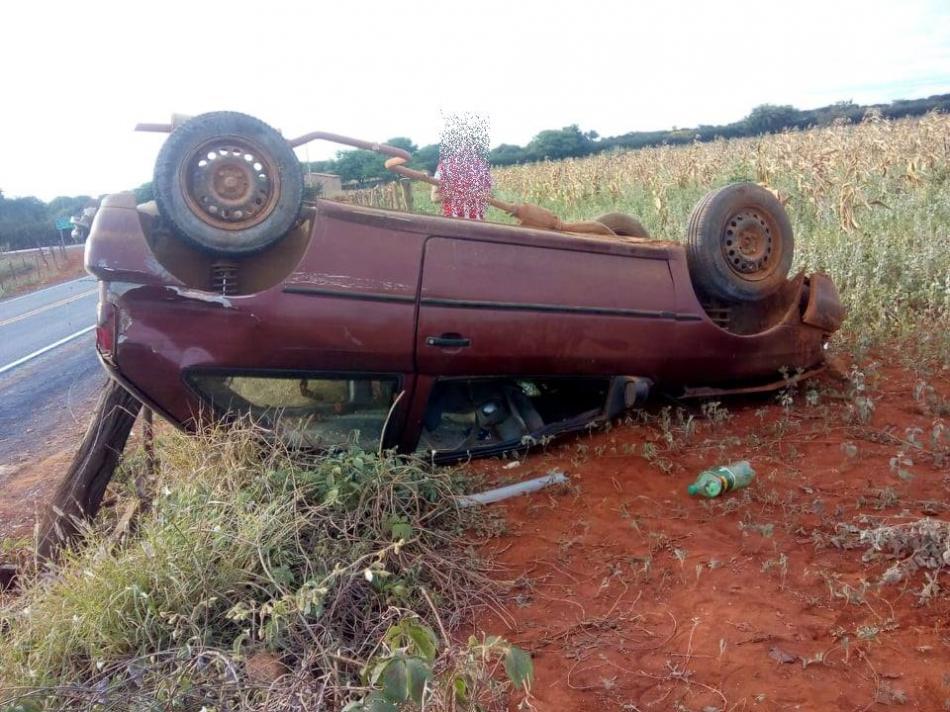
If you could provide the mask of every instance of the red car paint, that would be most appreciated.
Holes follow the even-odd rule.
[[[99,348],[108,371],[147,404],[179,426],[190,428],[213,412],[188,379],[190,373],[379,375],[396,377],[402,395],[387,419],[383,440],[408,452],[416,448],[434,385],[448,378],[637,377],[674,394],[705,387],[709,393],[766,388],[781,381],[779,369],[809,372],[823,365],[823,346],[844,316],[831,281],[823,275],[791,278],[779,294],[735,315],[735,328],[714,323],[693,289],[681,244],[612,237],[583,236],[498,224],[370,209],[321,200],[310,210],[299,254],[288,259],[267,287],[250,293],[220,294],[185,271],[206,257],[184,255],[176,267],[158,253],[150,215],[136,208],[132,194],[118,194],[103,201],[86,246],[86,268],[103,283]],[[250,274],[265,257],[238,260],[234,268]]]

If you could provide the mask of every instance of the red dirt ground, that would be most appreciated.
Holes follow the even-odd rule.
[[[950,520],[950,469],[924,451],[935,452],[929,437],[937,415],[913,396],[917,375],[905,368],[885,367],[867,379],[876,408],[868,425],[848,423],[848,384],[829,376],[803,386],[787,414],[773,397],[724,402],[732,417],[716,424],[698,414],[691,438],[674,424],[670,447],[659,424],[628,424],[561,444],[504,473],[504,481],[521,480],[559,466],[571,476],[571,486],[515,499],[502,505],[509,531],[486,545],[501,568],[500,577],[517,582],[506,598],[506,612],[485,613],[475,628],[502,635],[531,652],[536,663],[532,705],[539,710],[865,710],[895,705],[914,710],[950,710],[950,595],[945,589],[929,603],[918,603],[924,572],[895,585],[877,585],[891,561],[862,562],[864,548],[838,549],[830,542],[839,523],[856,523],[862,514],[891,523],[914,521],[927,515]],[[758,475],[748,489],[711,501],[689,499],[685,487],[704,467],[749,458]],[[901,479],[889,465],[900,449],[915,463],[906,467],[913,479]],[[946,407],[950,378],[946,370],[928,378]],[[950,452],[950,438],[942,432],[935,451]],[[646,442],[658,450],[652,464],[643,455]],[[806,405],[806,391],[817,389],[818,405]],[[499,472],[498,461],[479,465],[479,470]],[[904,441],[918,439],[923,450]]]
[[[498,505],[507,520],[507,532],[483,545],[500,566],[498,578],[515,582],[505,599],[505,611],[483,613],[474,629],[499,634],[532,652],[536,668],[531,703],[536,710],[672,710],[853,711],[877,709],[950,710],[950,596],[946,589],[928,603],[919,602],[924,572],[896,585],[877,584],[889,561],[862,562],[865,549],[837,549],[831,541],[838,525],[866,516],[889,523],[908,522],[927,516],[950,520],[950,469],[933,454],[950,451],[946,430],[934,444],[929,437],[950,399],[950,373],[945,369],[923,377],[937,391],[935,406],[913,396],[920,376],[907,366],[864,367],[875,408],[869,424],[847,420],[853,401],[846,382],[827,376],[802,386],[787,413],[772,396],[723,401],[729,418],[716,423],[692,406],[693,428],[688,438],[673,409],[670,428],[660,426],[658,405],[649,422],[621,424],[610,430],[552,444],[545,453],[531,453],[520,467],[504,471],[497,460],[475,465],[499,482],[521,480],[559,466],[570,475],[572,485],[527,496]],[[72,450],[64,450],[15,474],[16,491],[5,485],[0,504],[14,536],[30,536],[34,503],[65,468]],[[758,473],[750,488],[712,501],[689,499],[684,488],[702,468],[748,458]],[[913,462],[908,480],[895,474],[889,461],[901,452]],[[810,389],[818,396],[817,404],[807,404]]]
[[[74,448],[71,444],[68,448],[57,450],[44,459],[15,466],[4,466],[8,471],[0,471],[0,481],[3,493],[0,499],[0,540],[6,539],[24,541],[32,536],[35,516],[49,498],[55,486],[70,464]]]

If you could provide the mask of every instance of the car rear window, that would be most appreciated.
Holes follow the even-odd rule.
[[[238,415],[247,414],[258,423],[274,431],[291,447],[330,448],[352,444],[371,450],[378,448],[385,423],[397,391],[398,381],[395,377],[379,377],[272,375],[263,376],[214,373],[192,373],[188,380],[216,410]]]

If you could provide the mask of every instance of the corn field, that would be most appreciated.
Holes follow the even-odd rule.
[[[334,200],[356,205],[406,211],[413,212],[413,192],[409,183],[404,180],[399,180],[393,182],[363,189],[346,191],[335,196]]]
[[[791,216],[795,235],[795,270],[824,271],[833,277],[850,312],[841,337],[857,349],[906,338],[947,360],[950,355],[950,170],[950,115],[933,114],[917,119],[890,121],[872,117],[862,123],[749,138],[598,154],[590,157],[494,169],[495,193],[506,200],[534,202],[553,210],[566,220],[588,219],[613,210],[636,215],[657,239],[682,240],[691,208],[707,191],[735,181],[755,181],[775,190]],[[429,213],[434,209],[418,187],[416,204]],[[496,211],[488,219],[502,219]]]

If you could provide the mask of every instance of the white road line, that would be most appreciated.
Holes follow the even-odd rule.
[[[71,303],[97,293],[98,289],[94,289],[74,295],[73,295],[51,303],[46,304],[0,322],[0,327],[8,325],[36,315],[51,309]]]
[[[36,252],[40,250],[47,250],[51,248],[57,250],[61,249],[59,245],[54,245],[52,246],[45,246],[41,248],[29,248],[4,252],[4,254],[21,254],[31,252]],[[66,250],[76,249],[84,247],[84,244],[72,244],[64,246]]]
[[[86,275],[77,279],[67,281],[56,284],[15,297],[4,299],[0,299],[0,305],[6,305],[41,294],[48,291],[83,281],[95,281],[94,277],[90,275]]]
[[[95,328],[95,325],[91,325],[38,350],[0,368],[0,375],[28,361],[52,350],[64,344],[89,332]]]

